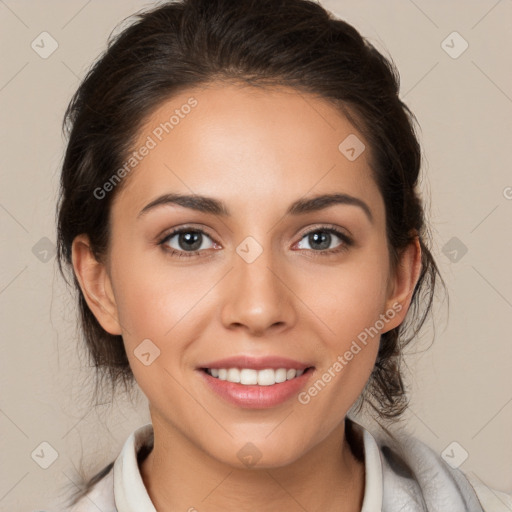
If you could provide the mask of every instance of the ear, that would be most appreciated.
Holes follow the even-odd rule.
[[[388,295],[386,303],[386,311],[392,310],[396,312],[395,316],[387,323],[385,328],[381,333],[387,332],[401,324],[405,317],[410,306],[413,292],[418,280],[421,270],[421,248],[418,235],[412,242],[401,252],[394,275],[390,278]]]
[[[85,299],[90,309],[102,327],[111,334],[116,335],[122,334],[121,328],[118,318],[118,312],[110,277],[104,264],[98,261],[95,257],[91,249],[89,238],[85,235],[79,235],[73,240],[72,247],[72,262],[75,274],[79,283]]]

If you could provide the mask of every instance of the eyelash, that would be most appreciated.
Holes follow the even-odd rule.
[[[313,253],[315,257],[320,256],[329,256],[347,251],[353,244],[353,240],[345,234],[333,227],[329,226],[319,226],[303,234],[300,240],[313,233],[320,232],[333,234],[339,238],[343,243],[336,249],[328,249],[317,251],[310,249],[306,249]],[[199,233],[208,237],[211,238],[205,231],[199,228],[194,228],[185,226],[174,230],[166,235],[158,241],[158,245],[165,246],[165,244],[177,234],[188,233]],[[181,251],[171,248],[167,248],[163,247],[163,250],[167,252],[171,257],[191,257],[199,255],[204,250],[188,251]]]

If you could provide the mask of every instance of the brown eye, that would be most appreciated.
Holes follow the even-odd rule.
[[[171,255],[183,256],[187,257],[199,254],[200,250],[208,249],[213,247],[205,246],[205,239],[211,240],[210,236],[202,230],[195,228],[181,228],[171,232],[167,235],[158,243],[166,248],[164,249],[170,248]]]
[[[340,252],[348,249],[348,247],[352,245],[352,240],[345,234],[331,227],[320,227],[308,232],[309,233],[304,234],[299,244],[300,244],[305,240],[310,247],[298,247],[300,248],[310,250],[322,254],[330,254]],[[336,239],[340,240],[341,242],[336,243]],[[335,247],[331,247],[334,242]]]

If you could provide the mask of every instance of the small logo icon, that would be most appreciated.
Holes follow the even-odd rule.
[[[145,339],[134,349],[134,354],[146,367],[152,364],[156,358],[160,357],[160,349],[149,339]]]
[[[456,469],[467,459],[469,455],[467,451],[457,442],[453,440],[443,451],[441,455],[444,460],[454,469]]]
[[[52,465],[58,457],[58,453],[47,441],[42,442],[35,448],[31,454],[31,457],[42,469],[46,469]]]
[[[46,263],[56,254],[56,248],[52,241],[51,241],[46,237],[42,237],[32,248],[32,252],[41,262]]]
[[[262,254],[263,250],[261,246],[253,237],[249,236],[244,239],[237,247],[236,250],[237,254],[248,263],[252,263]]]
[[[59,46],[56,40],[47,32],[43,31],[31,42],[31,47],[41,58],[46,59],[51,56],[58,47]]]
[[[240,461],[248,467],[252,467],[261,459],[262,455],[259,449],[252,443],[248,442],[236,453]]]
[[[354,161],[365,151],[365,146],[363,142],[354,134],[350,134],[339,144],[338,148],[341,153],[350,161]]]
[[[441,47],[452,59],[456,59],[460,57],[467,49],[469,45],[468,43],[458,32],[454,31],[447,36],[441,43]]]
[[[456,237],[453,237],[443,246],[442,251],[447,257],[451,262],[456,263],[461,260],[464,255],[468,252],[468,248],[461,240]]]

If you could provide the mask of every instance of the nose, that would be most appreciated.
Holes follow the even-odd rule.
[[[221,319],[224,326],[229,329],[239,329],[255,336],[263,336],[272,331],[273,334],[291,328],[297,318],[294,301],[294,296],[290,286],[289,272],[285,272],[284,265],[278,265],[273,259],[271,249],[265,249],[253,262],[247,262],[235,252],[232,269],[229,273],[227,285],[223,290]]]

